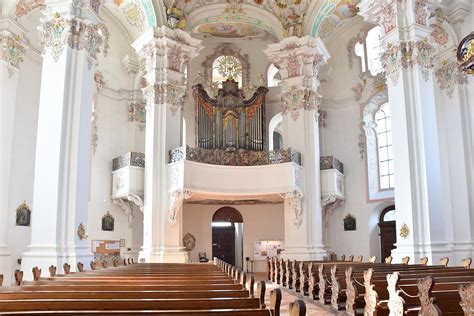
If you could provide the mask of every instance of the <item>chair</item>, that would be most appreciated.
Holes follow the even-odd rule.
[[[207,257],[206,252],[199,252],[199,262],[209,262],[209,259]]]

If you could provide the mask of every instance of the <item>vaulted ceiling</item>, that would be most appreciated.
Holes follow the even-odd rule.
[[[201,38],[215,38],[227,41],[232,40],[249,40],[256,39],[272,42],[278,41],[292,33],[291,27],[297,23],[302,35],[326,37],[346,20],[354,17],[357,13],[360,0],[81,0],[98,11],[101,16],[105,11],[126,30],[131,40],[137,38],[144,30],[148,28],[167,24],[169,9],[178,10],[183,16],[181,26],[195,36]],[[45,7],[45,0],[5,0],[1,8],[2,15],[9,15],[20,21],[24,20],[33,12]]]

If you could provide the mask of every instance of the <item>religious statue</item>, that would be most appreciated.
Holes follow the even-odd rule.
[[[176,4],[174,4],[169,8],[167,10],[167,19],[168,17],[167,25],[172,29],[180,29],[184,30],[186,27],[186,18],[183,9],[179,8]]]
[[[301,37],[303,34],[303,28],[302,26],[304,17],[304,13],[298,14],[296,13],[294,8],[290,6],[289,11],[289,13],[284,22],[284,27],[288,37],[290,36],[294,36]]]

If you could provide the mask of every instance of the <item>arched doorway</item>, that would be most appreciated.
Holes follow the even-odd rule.
[[[385,208],[382,212],[380,216],[379,222],[380,234],[381,256],[382,263],[385,258],[391,255],[391,251],[396,248],[394,244],[395,244],[397,240],[395,215],[396,215],[395,207],[396,206],[392,205]]]
[[[243,218],[239,211],[232,207],[222,207],[215,212],[212,219],[212,256],[220,259],[231,264],[242,268],[243,236]]]

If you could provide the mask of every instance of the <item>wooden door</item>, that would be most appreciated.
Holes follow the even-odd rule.
[[[384,262],[385,258],[391,255],[391,250],[397,248],[393,245],[397,242],[396,229],[396,221],[386,221],[378,224],[380,228],[381,253],[381,262]]]
[[[226,227],[212,227],[212,244],[213,252],[212,256],[220,259],[235,266],[235,225]]]

